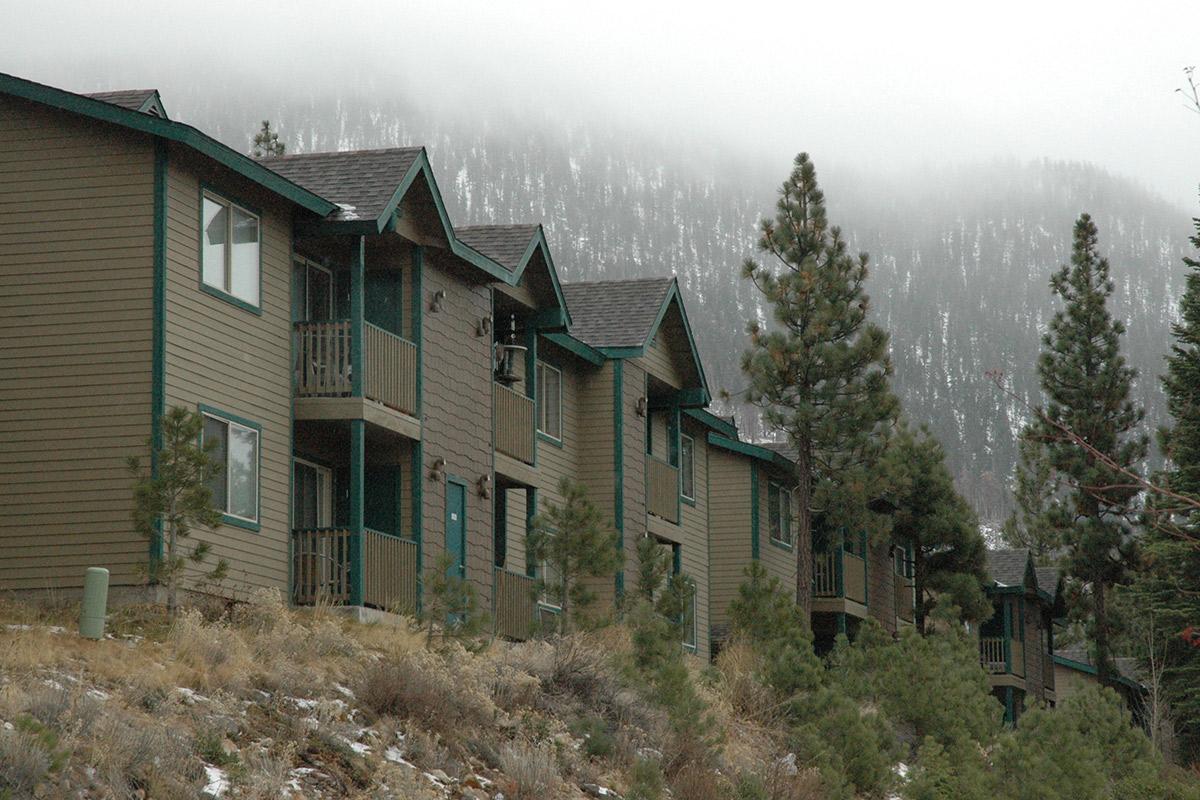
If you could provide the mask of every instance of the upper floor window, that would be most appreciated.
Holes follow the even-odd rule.
[[[258,427],[232,420],[212,411],[204,410],[203,442],[207,447],[209,442],[215,442],[209,455],[221,468],[209,481],[213,506],[224,514],[226,523],[257,526],[259,519],[259,447],[260,431]]]
[[[691,500],[695,499],[694,449],[694,441],[690,436],[680,435],[680,476],[681,495],[685,498]]]
[[[202,196],[201,276],[203,285],[256,309],[260,306],[260,221],[257,215],[219,196],[206,192]]]
[[[562,440],[562,378],[560,370],[542,362],[537,363],[537,391],[538,431],[556,440]]]
[[[792,536],[792,526],[791,493],[778,483],[770,482],[768,486],[768,507],[770,536],[772,540],[790,547],[793,543]]]

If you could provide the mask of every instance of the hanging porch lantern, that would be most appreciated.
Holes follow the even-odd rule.
[[[510,387],[519,382],[521,378],[516,371],[517,358],[522,357],[528,348],[517,343],[515,313],[510,318],[510,332],[507,343],[497,343],[496,350],[496,367],[495,380],[505,386]]]

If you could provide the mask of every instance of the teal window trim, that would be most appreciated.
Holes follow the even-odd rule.
[[[696,456],[695,441],[694,437],[680,433],[680,498],[682,502],[692,507],[696,507],[695,460]],[[690,451],[691,455],[688,466],[690,473],[690,479],[693,494],[690,497],[684,490],[685,483],[684,476],[683,440],[687,440],[690,445]]]
[[[751,559],[757,561],[760,555],[759,548],[760,504],[759,476],[757,465],[751,463],[751,517],[750,521],[751,533]]]
[[[537,409],[537,431],[539,439],[550,443],[560,448],[563,446],[563,370],[541,359],[537,359],[535,363],[538,372],[535,382],[537,393],[536,401]],[[544,413],[542,392],[544,388],[542,370],[553,372],[557,377],[558,388],[557,397],[557,404],[558,436],[543,429]]]
[[[198,412],[202,415],[256,431],[256,449],[257,453],[255,498],[256,504],[256,517],[252,520],[232,515],[222,509],[222,524],[257,532],[261,530],[262,478],[262,465],[263,441],[261,424],[257,422],[206,404],[198,404]],[[227,474],[228,468],[227,464],[222,466],[222,470]]]
[[[222,190],[217,189],[202,181],[199,188],[198,217],[198,235],[197,239],[199,271],[198,276],[198,286],[201,291],[251,313],[261,316],[263,312],[263,215],[260,209],[253,205],[244,203],[236,197]],[[206,197],[238,208],[255,216],[258,223],[259,237],[258,246],[258,291],[259,301],[257,305],[236,296],[218,287],[212,286],[204,281],[204,201]],[[226,258],[232,259],[230,251],[231,235],[226,245]]]

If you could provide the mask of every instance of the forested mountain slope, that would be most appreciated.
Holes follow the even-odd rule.
[[[1116,278],[1115,313],[1128,324],[1127,352],[1142,376],[1137,390],[1153,424],[1163,419],[1158,382],[1174,300],[1179,290],[1190,215],[1129,182],[1085,164],[994,162],[965,167],[936,166],[884,177],[823,165],[821,153],[814,153],[834,222],[844,227],[855,247],[870,252],[875,266],[869,287],[879,319],[891,333],[896,387],[912,420],[928,423],[945,444],[961,488],[986,520],[1003,515],[1007,501],[1004,485],[1015,457],[1014,438],[1026,411],[1002,397],[983,374],[1002,369],[1022,396],[1036,392],[1035,364],[1041,333],[1054,309],[1047,286],[1050,273],[1069,258],[1071,223],[1084,210],[1096,220]],[[458,107],[445,113],[377,91],[295,97],[259,96],[239,85],[238,91],[184,94],[168,105],[172,116],[195,123],[242,150],[264,117],[280,130],[291,152],[417,144],[427,146],[456,223],[543,221],[564,280],[677,274],[681,280],[713,389],[740,389],[738,363],[746,318],[759,312],[755,291],[738,277],[741,260],[753,252],[756,221],[772,209],[774,190],[791,165],[738,160],[717,152],[690,153],[599,123],[564,125],[530,113],[501,117]],[[759,433],[750,414],[741,423],[752,436]]]

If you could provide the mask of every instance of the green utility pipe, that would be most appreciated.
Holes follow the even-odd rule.
[[[98,639],[103,638],[106,618],[106,610],[109,579],[109,569],[93,567],[86,570],[79,626],[80,635],[85,638]]]

